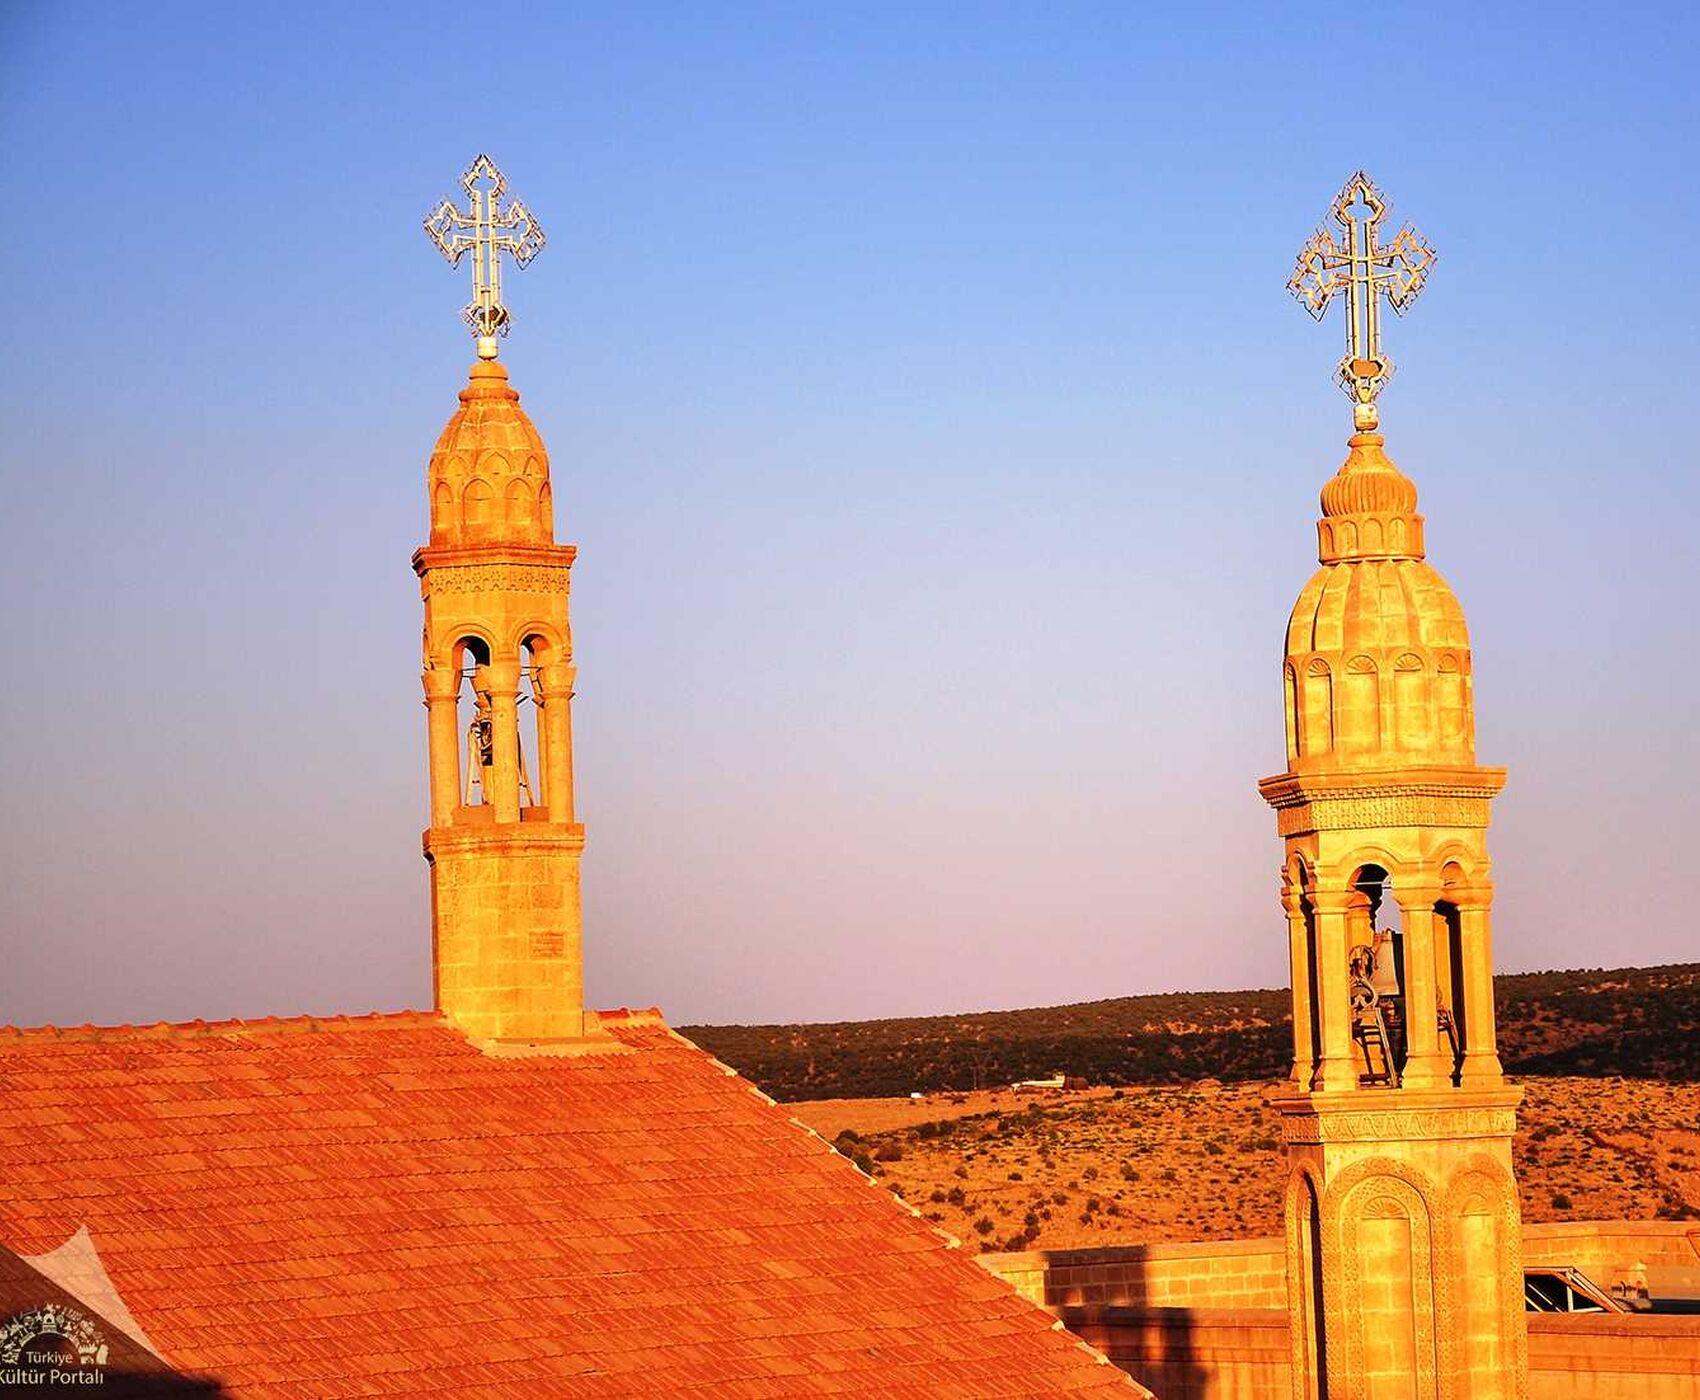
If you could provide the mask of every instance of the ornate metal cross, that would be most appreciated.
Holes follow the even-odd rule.
[[[1348,348],[1336,371],[1336,380],[1354,402],[1354,421],[1359,430],[1371,430],[1379,423],[1375,400],[1393,373],[1395,366],[1380,344],[1380,300],[1384,296],[1397,314],[1402,314],[1421,292],[1436,256],[1435,251],[1409,223],[1384,246],[1378,242],[1379,229],[1391,206],[1364,171],[1355,172],[1334,200],[1329,213],[1345,232],[1341,242],[1325,225],[1317,229],[1300,253],[1287,289],[1320,321],[1336,292],[1347,292]]]
[[[424,229],[452,267],[458,265],[463,255],[472,252],[472,298],[461,314],[475,336],[479,358],[494,359],[498,352],[498,337],[507,335],[511,318],[501,296],[501,256],[508,253],[522,269],[546,244],[544,232],[530,211],[517,198],[501,203],[508,186],[504,176],[488,156],[480,153],[461,177],[461,183],[469,199],[469,210],[462,210],[446,197],[424,221]]]

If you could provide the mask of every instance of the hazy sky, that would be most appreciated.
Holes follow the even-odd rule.
[[[674,1021],[853,1017],[1078,1000],[1150,990],[1285,984],[1274,821],[1252,785],[1283,766],[1279,664],[1285,615],[1314,564],[1317,489],[1342,460],[1350,410],[1330,380],[1343,326],[1315,326],[1283,292],[1293,255],[1351,169],[1364,164],[1442,251],[1427,295],[1387,336],[1402,371],[1382,401],[1390,451],[1421,488],[1432,560],[1458,590],[1473,625],[1481,760],[1512,769],[1492,830],[1503,970],[1700,958],[1690,867],[1700,823],[1695,575],[1699,22],[1692,4],[1372,7],[1084,5],[29,5],[0,7],[0,130],[8,192],[0,636],[12,669],[0,692],[0,1022],[111,1021],[414,1007],[430,1001],[419,598],[408,555],[426,534],[425,461],[472,358],[457,314],[467,288],[426,242],[419,220],[484,148],[548,228],[549,249],[508,287],[517,322],[503,357],[551,449],[560,536],[582,548],[573,579],[589,997],[598,1006],[659,1003]]]

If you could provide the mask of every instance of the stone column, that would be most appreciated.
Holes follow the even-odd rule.
[[[424,670],[422,678],[428,715],[428,754],[432,827],[448,826],[461,800],[459,764],[459,742],[457,704],[459,675],[453,668],[431,665]]]
[[[1403,917],[1407,1057],[1400,1081],[1404,1087],[1429,1088],[1450,1082],[1451,1069],[1450,1054],[1443,1054],[1439,1046],[1435,945],[1438,921],[1434,907],[1438,899],[1438,890],[1420,887],[1407,890],[1394,887]]]
[[[544,778],[544,785],[550,821],[570,823],[574,820],[573,763],[571,724],[571,703],[576,676],[576,667],[561,662],[540,667],[538,673],[544,699],[544,706],[540,734],[546,734],[543,744],[547,766]]]
[[[1320,1024],[1322,1054],[1310,1087],[1315,1090],[1344,1091],[1358,1088],[1358,1072],[1353,1053],[1348,956],[1348,907],[1352,896],[1346,890],[1313,893],[1311,900],[1316,936],[1318,1007],[1314,1009]]]
[[[494,808],[494,817],[497,823],[511,823],[519,821],[517,695],[519,666],[517,660],[491,661],[487,669],[493,730],[493,763],[490,772],[491,791],[487,798]]]
[[[1293,1064],[1289,1079],[1295,1088],[1302,1091],[1308,1087],[1316,1068],[1312,1042],[1313,1009],[1309,967],[1310,963],[1309,936],[1301,891],[1288,880],[1283,885],[1282,901],[1288,921],[1294,1055]]]
[[[1493,993],[1491,930],[1491,894],[1474,893],[1458,900],[1465,1006],[1466,1049],[1460,1079],[1461,1087],[1485,1087],[1501,1083],[1504,1071],[1498,1056]]]

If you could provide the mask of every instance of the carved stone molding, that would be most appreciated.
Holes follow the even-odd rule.
[[[1348,830],[1406,826],[1415,827],[1485,828],[1489,825],[1490,803],[1485,796],[1447,792],[1425,792],[1408,789],[1347,797],[1318,799],[1277,809],[1278,832],[1283,838],[1314,831]]]
[[[1288,1144],[1303,1145],[1360,1142],[1427,1141],[1479,1138],[1510,1138],[1515,1132],[1515,1109],[1508,1108],[1400,1109],[1361,1111],[1329,1111],[1284,1115],[1281,1121],[1283,1137]]]
[[[421,579],[423,595],[498,592],[542,594],[565,594],[569,591],[570,571],[568,567],[534,564],[500,563],[483,563],[445,566],[427,570]]]

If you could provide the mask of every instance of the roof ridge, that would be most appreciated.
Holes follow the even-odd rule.
[[[392,1012],[377,1011],[353,1014],[303,1014],[286,1017],[231,1018],[211,1021],[199,1018],[190,1021],[108,1025],[82,1024],[74,1027],[49,1024],[27,1027],[8,1024],[0,1027],[0,1040],[96,1040],[154,1038],[188,1038],[225,1034],[265,1033],[296,1034],[327,1030],[357,1030],[390,1028],[400,1025],[434,1026],[448,1024],[439,1011],[406,1009]]]
[[[604,1025],[613,1024],[628,1026],[640,1026],[657,1025],[666,1027],[665,1019],[659,1007],[654,1005],[644,1008],[631,1008],[623,1006],[612,1009],[592,1012]]]
[[[35,1040],[64,1041],[171,1038],[254,1033],[300,1034],[324,1030],[348,1030],[393,1028],[399,1025],[442,1026],[454,1024],[438,1010],[404,1009],[358,1013],[303,1013],[292,1016],[242,1017],[98,1025],[89,1021],[76,1026],[47,1023],[32,1026],[0,1025],[0,1041]],[[630,1027],[667,1026],[659,1007],[631,1008],[625,1006],[593,1013],[606,1025]]]

